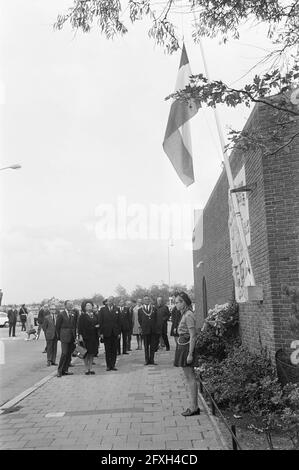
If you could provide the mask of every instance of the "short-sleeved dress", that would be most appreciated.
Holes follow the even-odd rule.
[[[177,330],[179,335],[175,353],[174,366],[179,367],[194,367],[194,361],[187,365],[187,359],[189,352],[190,337],[190,333],[189,328],[196,328],[196,319],[195,314],[192,310],[187,310],[182,316],[182,317]]]
[[[137,306],[136,305],[133,309],[133,329],[132,334],[135,335],[139,335],[141,334],[141,330],[140,325],[138,319],[138,313],[139,307]]]

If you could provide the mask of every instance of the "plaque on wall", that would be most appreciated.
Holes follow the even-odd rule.
[[[244,255],[243,250],[235,215],[233,209],[230,191],[228,195],[229,211],[229,218],[228,222],[230,241],[230,248],[232,263],[232,268],[235,287],[235,295],[236,301],[240,303],[248,301],[248,292],[247,288],[250,284],[250,277]],[[251,245],[249,213],[248,197],[246,192],[236,193],[238,201],[247,248]],[[245,167],[243,166],[234,179],[235,188],[246,185],[245,171]]]

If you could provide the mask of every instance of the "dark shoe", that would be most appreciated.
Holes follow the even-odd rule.
[[[62,377],[62,373],[57,373],[57,377]]]
[[[75,375],[71,372],[63,372],[62,375]]]
[[[151,363],[149,362],[145,362],[144,365],[149,365]]]
[[[107,366],[106,371],[108,371],[112,370],[112,369],[108,367]]]
[[[85,372],[85,375],[90,375],[90,371],[86,371],[88,372]]]
[[[95,375],[95,371],[90,371],[91,376],[92,375]],[[113,370],[114,370],[114,369],[113,368]]]
[[[119,370],[115,367],[111,368],[110,370],[116,371]]]
[[[124,352],[122,353],[128,355],[129,353],[128,352]]]
[[[200,415],[200,408],[199,408],[196,410],[192,412],[189,408],[187,410],[181,413],[183,417],[184,416],[187,417],[189,416]]]
[[[94,362],[92,362],[92,365],[96,365],[96,363]]]
[[[46,353],[48,351],[45,350],[41,353]]]
[[[170,348],[166,348],[166,351],[170,351]]]
[[[52,362],[51,365],[56,366],[59,364]]]

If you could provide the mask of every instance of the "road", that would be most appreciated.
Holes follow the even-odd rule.
[[[42,353],[46,344],[43,332],[37,341],[33,340],[25,341],[26,333],[21,331],[21,326],[17,326],[16,334],[16,338],[8,338],[8,328],[0,328],[0,345],[2,353],[0,356],[0,406],[16,396],[39,381],[53,371],[54,367],[46,367],[46,354]],[[60,356],[60,346],[58,349]]]

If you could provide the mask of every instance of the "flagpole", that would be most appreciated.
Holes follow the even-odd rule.
[[[244,256],[246,261],[249,274],[250,280],[251,285],[255,286],[255,281],[252,268],[249,254],[246,240],[244,232],[240,210],[238,200],[236,194],[230,192],[230,196],[232,201],[233,208],[240,237],[242,246],[244,251]],[[225,146],[225,142],[217,108],[216,109],[216,105],[213,109],[220,142],[222,150],[223,157],[223,161],[227,176],[230,190],[234,189],[234,182],[226,147]],[[206,76],[210,83],[210,79],[206,60],[201,37],[199,43]]]

